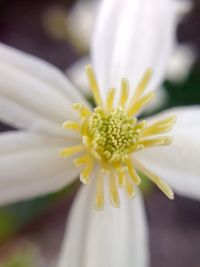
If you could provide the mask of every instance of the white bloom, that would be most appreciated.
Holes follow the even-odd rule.
[[[72,159],[60,157],[57,152],[67,146],[76,148],[63,150],[64,155],[77,151],[87,151],[90,159],[86,161],[86,168],[82,173],[81,179],[85,184],[90,180],[90,185],[82,186],[73,206],[70,218],[59,266],[80,267],[108,267],[139,266],[144,267],[148,265],[148,239],[143,205],[139,192],[134,200],[129,200],[124,194],[126,190],[130,198],[134,195],[135,184],[139,184],[140,178],[135,169],[131,167],[131,161],[127,162],[133,152],[133,162],[172,199],[173,194],[169,187],[157,176],[153,172],[165,179],[178,193],[199,199],[200,172],[199,155],[199,141],[200,127],[197,123],[200,116],[200,107],[173,109],[150,119],[150,124],[138,123],[128,119],[126,114],[135,115],[141,106],[153,96],[147,87],[147,97],[143,98],[143,90],[150,78],[151,70],[147,71],[138,90],[134,89],[147,66],[152,66],[155,73],[150,84],[152,89],[158,88],[165,74],[167,63],[174,45],[174,34],[177,17],[178,5],[175,0],[127,0],[123,2],[119,0],[105,0],[101,7],[93,44],[93,62],[100,86],[98,90],[91,67],[87,66],[87,74],[97,103],[103,107],[107,101],[106,111],[94,112],[88,103],[58,70],[47,63],[1,44],[0,49],[0,120],[20,128],[20,132],[3,133],[0,137],[0,200],[2,204],[55,191],[72,182],[81,171],[72,164]],[[91,112],[104,121],[104,115],[112,112],[112,101],[116,106],[113,96],[113,90],[108,91],[109,87],[117,89],[116,94],[120,101],[123,114],[119,116],[114,112],[111,116],[112,122],[116,129],[126,121],[126,127],[122,127],[126,138],[118,130],[113,137],[105,126],[99,133],[100,139],[96,139],[96,144],[88,142],[93,134],[99,129]],[[143,149],[136,152],[134,150],[152,145],[164,145],[169,143],[170,138],[159,137],[148,141],[143,137],[153,134],[160,134],[169,130],[174,122],[173,114],[177,114],[178,120],[175,128],[170,132],[175,140],[171,146]],[[105,149],[103,133],[113,140],[113,145],[120,144],[116,151]],[[128,174],[125,180],[125,190],[118,189],[115,174],[119,172],[119,182],[123,185],[122,173],[127,171],[124,165],[128,166]],[[127,83],[125,79],[122,80],[123,94],[120,98],[120,85],[122,76],[130,80],[130,97],[125,107]],[[74,101],[84,104],[75,106],[80,112],[83,119],[80,125],[87,126],[80,131],[79,118],[72,108]],[[102,178],[99,168],[104,170],[106,180],[111,184],[103,189]],[[69,132],[59,126],[67,119],[71,121],[63,125],[75,129],[77,133]],[[98,213],[92,206],[96,194],[96,208],[102,208],[105,200],[105,209]],[[131,150],[126,141],[131,135],[135,135]],[[107,199],[109,194],[113,206],[121,205],[121,209],[114,209]],[[84,118],[89,118],[91,125],[84,124]],[[135,127],[132,133],[127,121]],[[148,128],[155,120],[160,123]],[[84,162],[83,158],[76,163]],[[102,154],[107,151],[112,154]],[[108,94],[110,99],[105,101]],[[109,175],[110,169],[113,175]]]

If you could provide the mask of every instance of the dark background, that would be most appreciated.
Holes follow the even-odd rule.
[[[8,259],[15,257],[14,251],[22,247],[23,252],[27,242],[35,245],[39,252],[38,258],[40,263],[41,259],[50,266],[50,264],[59,251],[68,212],[76,190],[77,185],[73,185],[73,190],[69,189],[65,189],[60,193],[8,206],[0,209],[0,262],[7,262]],[[176,195],[174,201],[169,201],[165,196],[153,188],[153,192],[146,194],[145,201],[150,232],[151,267],[200,267],[200,202],[199,202]],[[75,1],[59,0],[5,0],[7,1],[0,0],[0,41],[42,58],[64,70],[80,57],[78,51],[68,42],[51,38],[46,32],[42,23],[42,18],[45,11],[50,7],[55,5],[67,10],[75,3]],[[171,106],[196,104],[200,104],[200,57],[197,57],[196,62],[187,80],[183,83],[176,85],[168,81],[165,82],[166,89],[170,97],[167,107]],[[181,23],[177,31],[177,39],[183,43],[192,43],[200,48],[200,1],[196,0],[192,11],[185,18]],[[3,131],[10,129],[8,126],[0,124],[0,130]],[[5,263],[5,266],[16,266],[20,267],[25,265],[9,264]]]

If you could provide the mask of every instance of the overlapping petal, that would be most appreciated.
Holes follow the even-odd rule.
[[[173,142],[170,146],[159,148],[146,149],[143,151],[139,152],[134,156],[138,159],[150,170],[162,177],[165,181],[169,183],[176,192],[189,197],[200,199],[200,163],[199,159],[200,139],[200,126],[199,122],[200,116],[200,106],[196,106],[192,107],[186,107],[173,109],[165,112],[152,118],[153,120],[161,116],[166,116],[170,114],[176,114],[178,119],[173,130],[169,133],[173,138]]]
[[[99,12],[95,30],[92,48],[92,54],[94,65],[103,95],[105,96],[105,91],[110,87],[119,87],[121,77],[126,77],[129,79],[131,88],[133,91],[138,81],[147,67],[152,67],[154,71],[154,75],[149,88],[156,89],[163,80],[166,70],[167,65],[175,43],[175,31],[180,12],[179,6],[176,0],[167,0],[163,1],[157,0],[153,1],[149,0],[128,0],[124,1],[118,0],[104,0],[102,4]]]
[[[73,144],[75,141],[69,138],[67,140],[54,138],[42,135],[20,131],[22,132],[11,132],[0,135],[0,205],[20,200],[37,196],[58,190],[72,182],[78,175],[78,169],[74,168],[73,164],[70,160],[61,158],[59,155],[59,150],[67,144]]]
[[[60,126],[64,120],[74,118],[75,115],[72,109],[72,103],[79,101],[85,103],[84,99],[69,82],[65,76],[57,69],[49,64],[41,60],[14,49],[1,44],[0,47],[0,119],[5,122],[21,128],[26,128],[54,134],[64,134]]]
[[[114,267],[127,267],[138,266],[143,267],[148,266],[148,258],[149,254],[148,247],[148,239],[146,221],[142,199],[140,195],[138,194],[133,201],[128,200],[126,196],[121,195],[121,209],[112,208],[109,203],[108,203],[102,212],[96,211],[92,205],[94,190],[92,186],[83,186],[78,194],[73,205],[65,238],[61,256],[58,266],[61,267],[69,266],[78,267],[101,267],[105,266]]]

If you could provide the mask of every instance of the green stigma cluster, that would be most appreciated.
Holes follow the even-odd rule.
[[[88,126],[88,138],[91,140],[90,145],[91,148],[95,157],[106,161],[113,162],[124,162],[129,156],[130,150],[138,141],[140,132],[137,127],[136,119],[131,117],[127,116],[123,109],[119,108],[111,111],[110,113],[106,113],[102,108],[99,107],[94,110],[93,114],[89,117]]]

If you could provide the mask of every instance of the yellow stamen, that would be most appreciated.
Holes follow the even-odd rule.
[[[65,121],[62,126],[62,127],[66,129],[70,129],[76,131],[80,131],[80,126],[77,122],[71,121]]]
[[[82,166],[80,165],[86,164],[90,157],[91,156],[88,156],[87,154],[83,156],[75,159],[73,162],[77,167]]]
[[[145,90],[151,79],[152,75],[153,72],[151,68],[148,68],[144,73],[139,83],[136,88],[135,92],[130,102],[131,107],[138,99],[143,93]]]
[[[88,83],[89,81],[90,88],[92,91],[95,101],[97,105],[97,106],[101,106],[103,105],[102,100],[100,93],[99,87],[96,79],[96,76],[91,66],[92,65],[87,65],[86,68],[86,72],[88,79]]]
[[[133,152],[136,152],[141,150],[145,147],[141,144],[138,144],[137,142],[137,144],[131,147],[130,150],[131,154]]]
[[[114,99],[115,95],[115,91],[116,92],[114,88],[112,88],[108,91],[107,98],[106,103],[107,101],[106,105],[107,103],[106,108],[107,112],[110,112],[112,110],[113,106]]]
[[[173,140],[172,137],[168,137],[166,136],[164,137],[160,137],[151,139],[147,139],[139,142],[141,143],[139,144],[142,144],[144,148],[155,146],[163,146],[171,144]]]
[[[150,92],[148,93],[142,97],[137,100],[134,104],[129,107],[128,111],[128,115],[131,116],[135,115],[136,114],[146,105],[153,99],[154,95],[154,93],[152,92]]]
[[[174,194],[172,190],[160,177],[156,175],[152,172],[150,171],[146,168],[139,162],[137,160],[136,164],[137,166],[141,171],[144,175],[145,175],[160,188],[161,192],[162,190],[164,194],[170,199],[174,199]]]
[[[127,79],[123,78],[121,82],[121,94],[119,104],[120,107],[124,108],[125,105],[127,101],[129,93],[129,84]]]
[[[92,113],[91,112],[87,107],[80,103],[74,103],[73,106],[75,110],[79,112],[80,116],[83,118],[88,116]]]
[[[169,198],[173,199],[173,193],[169,186],[157,176],[135,160],[133,156],[135,152],[149,147],[169,145],[172,141],[172,138],[167,136],[160,136],[161,133],[167,132],[171,129],[175,121],[175,116],[170,116],[148,125],[146,121],[138,119],[136,116],[146,104],[150,102],[154,94],[151,92],[144,93],[152,74],[152,70],[148,69],[143,76],[136,89],[135,93],[127,105],[129,94],[129,84],[127,79],[123,78],[121,81],[121,92],[118,103],[115,102],[115,88],[110,88],[105,102],[102,99],[94,71],[90,65],[86,65],[86,72],[93,96],[97,106],[92,110],[82,104],[78,103],[74,104],[74,108],[79,114],[79,121],[67,121],[62,124],[64,128],[77,131],[80,136],[80,145],[70,147],[63,149],[60,153],[64,158],[72,155],[78,153],[77,158],[73,161],[76,166],[82,168],[80,179],[82,183],[88,184],[92,178],[96,179],[96,193],[94,205],[97,210],[103,209],[104,205],[104,181],[107,177],[109,184],[109,195],[112,206],[116,207],[120,207],[120,200],[118,190],[119,186],[123,188],[131,199],[136,193],[136,186],[142,182],[138,171],[140,171],[156,184]],[[98,169],[97,175],[93,175],[96,171]]]
[[[90,183],[89,182],[89,180],[93,170],[94,166],[94,160],[92,158],[88,158],[88,159],[85,169],[81,172],[80,177],[80,181],[84,184]]]
[[[141,179],[137,173],[135,169],[131,160],[130,159],[126,161],[126,164],[128,168],[128,172],[131,178],[136,185],[139,185],[141,183]]]
[[[76,145],[78,146],[74,146],[66,148],[60,151],[60,155],[63,157],[68,157],[76,153],[80,152],[86,148],[82,145]]]
[[[109,183],[110,199],[111,203],[114,207],[119,208],[120,206],[120,201],[118,192],[116,184],[116,178],[114,173],[112,172],[111,171],[109,179]]]
[[[119,171],[118,174],[118,183],[119,187],[123,187],[125,184],[125,173],[123,171]]]
[[[133,183],[130,182],[128,178],[126,178],[126,181],[125,188],[129,198],[133,198],[134,197],[136,193]]]
[[[176,121],[176,116],[174,115],[171,116],[166,118],[157,122],[156,122],[149,126],[145,128],[143,132],[143,136],[155,135],[167,132],[171,129]]]
[[[95,205],[95,208],[98,210],[102,210],[104,207],[104,194],[103,181],[103,177],[100,171],[97,176],[96,189]]]

